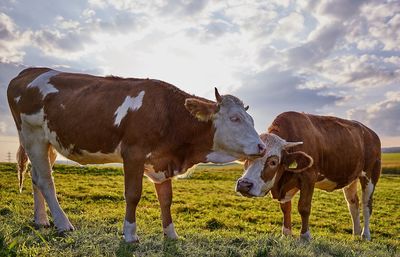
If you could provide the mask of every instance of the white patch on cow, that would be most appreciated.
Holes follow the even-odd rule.
[[[126,96],[125,100],[123,102],[117,109],[114,114],[115,116],[115,120],[114,125],[119,126],[122,120],[127,114],[129,110],[134,111],[138,110],[142,105],[143,98],[145,93],[145,91],[141,91],[136,97]]]
[[[64,110],[66,109],[65,105],[64,104],[60,104],[60,108]]]
[[[21,120],[22,122],[34,127],[40,127],[43,125],[44,121],[44,111],[45,110],[41,109],[36,113],[32,114],[27,114],[21,113]]]
[[[371,214],[370,213],[371,211],[368,205],[369,201],[371,200],[371,196],[374,190],[374,185],[370,182],[368,182],[365,188],[362,192],[362,206],[363,210],[364,226],[362,233],[362,238],[369,241],[371,239],[369,227],[370,218]]]
[[[48,136],[44,128],[45,122],[43,108],[39,112],[29,115],[25,114],[21,114],[21,132],[19,133],[21,141],[28,155],[32,165],[31,173],[32,175],[32,181],[34,181],[46,200],[53,217],[54,223],[59,232],[70,230],[73,230],[74,228],[61,208],[57,200],[56,196],[54,183],[51,174],[51,167],[49,162],[48,151],[47,147],[49,143]]]
[[[150,151],[146,156],[146,159],[150,158],[152,154]]]
[[[163,232],[165,236],[171,239],[178,239],[178,236],[175,230],[174,225],[173,223],[170,223],[167,227],[163,228]]]
[[[280,201],[280,203],[285,203],[291,201],[291,200],[298,191],[298,189],[296,188],[294,188],[292,189],[287,192],[286,193],[284,198],[278,201]]]
[[[359,210],[359,206],[357,192],[357,185],[358,179],[357,179],[351,183],[347,186],[343,188],[343,190],[347,203],[350,214],[352,219],[353,227],[353,234],[356,235],[361,235],[360,215]]]
[[[207,162],[220,163],[225,163],[235,161],[237,158],[222,152],[211,152],[206,156],[206,160]]]
[[[167,179],[164,172],[157,172],[154,170],[154,166],[150,164],[145,164],[144,167],[144,175],[150,179],[153,183],[161,183],[167,180]]]
[[[315,183],[315,187],[326,191],[330,192],[336,189],[337,185],[337,183],[330,180],[326,178],[324,178],[324,179],[320,181]]]
[[[48,126],[48,120],[45,120],[43,126],[43,130],[46,138],[49,142],[56,150],[59,153],[65,157],[69,157],[71,153],[74,146],[75,145],[70,145],[66,148],[61,145],[59,141],[59,139],[55,131],[50,131],[49,127]]]
[[[58,91],[53,85],[49,83],[50,79],[54,76],[58,75],[61,72],[53,70],[49,70],[35,78],[32,82],[28,84],[27,88],[38,88],[40,92],[42,95],[42,99],[43,99],[49,94],[53,93],[57,93]]]
[[[71,155],[65,156],[72,160],[81,164],[94,164],[115,163],[122,163],[123,161],[121,154],[121,143],[119,143],[116,148],[112,152],[108,153],[104,153],[100,151],[94,152],[90,152],[86,150],[82,149],[79,149],[79,153],[69,154]]]
[[[14,99],[15,103],[17,103],[18,104],[21,98],[21,96],[16,97]]]
[[[151,164],[145,164],[144,167],[144,175],[154,183],[158,184],[162,183],[167,180],[173,178],[171,177],[166,178],[164,171],[156,171],[154,170],[154,166]],[[179,175],[180,173],[180,171],[178,170],[174,170],[174,174],[173,177]]]
[[[136,224],[135,222],[131,223],[126,220],[124,220],[123,228],[123,232],[124,238],[127,243],[138,242],[139,240],[139,238],[136,232],[137,228]]]
[[[362,177],[367,177],[367,175],[365,171],[362,171],[361,174]]]
[[[81,164],[94,164],[115,163],[122,163],[123,161],[120,152],[120,146],[119,146],[112,152],[108,153],[104,153],[100,151],[94,152],[90,152],[86,150],[80,150],[80,154],[73,154],[68,156],[68,158],[72,160]]]

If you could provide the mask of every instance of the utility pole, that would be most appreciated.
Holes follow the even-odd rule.
[[[11,163],[11,152],[8,152],[7,155],[8,162]]]

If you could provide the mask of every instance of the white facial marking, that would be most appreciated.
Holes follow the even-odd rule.
[[[267,156],[265,156],[257,159],[251,164],[245,172],[245,174],[240,178],[246,180],[252,183],[253,185],[248,193],[255,196],[264,196],[273,186],[275,181],[276,175],[275,173],[272,179],[266,182],[261,178],[261,174],[264,168],[267,158]]]
[[[165,228],[163,228],[163,232],[165,236],[171,239],[178,239],[178,236],[175,230],[174,225],[175,224],[171,223]]]
[[[221,152],[211,152],[206,156],[206,160],[207,162],[220,163],[225,163],[234,161],[238,158],[229,155],[225,153]]]
[[[38,88],[40,92],[42,95],[42,99],[43,99],[49,94],[53,93],[57,93],[58,91],[53,85],[49,83],[51,77],[58,75],[61,72],[53,70],[50,70],[40,75],[36,78],[30,83],[28,84],[27,88],[34,88],[34,87]]]
[[[65,105],[64,104],[60,104],[61,109],[65,110]]]
[[[140,239],[139,238],[136,232],[137,228],[136,224],[135,222],[131,223],[126,220],[124,220],[123,231],[125,241],[129,243],[136,242]]]
[[[126,96],[125,100],[124,101],[117,109],[114,114],[115,116],[115,120],[114,125],[119,126],[122,120],[127,114],[129,110],[134,111],[139,110],[142,105],[143,98],[145,93],[145,91],[141,91],[136,97]]]
[[[364,171],[362,171],[361,174],[362,177],[366,177],[366,172]]]
[[[15,97],[14,100],[16,103],[20,103],[19,102],[21,98],[21,96],[17,96],[19,97]]]
[[[315,187],[330,192],[336,189],[337,185],[337,183],[330,180],[326,178],[322,179],[324,180],[315,183]]]
[[[213,124],[215,128],[213,146],[213,150],[223,152],[238,158],[247,155],[256,155],[260,153],[259,145],[265,146],[255,129],[252,117],[246,112],[242,105],[231,98],[226,98],[224,103],[220,105],[220,110],[214,115]]]
[[[150,158],[152,154],[151,152],[146,155],[146,159]]]

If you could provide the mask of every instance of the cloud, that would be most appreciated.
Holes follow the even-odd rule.
[[[292,48],[287,51],[288,62],[292,65],[297,66],[312,65],[320,61],[330,55],[340,37],[344,34],[344,26],[340,23],[333,23],[320,28],[318,30],[311,33],[309,41],[300,46]]]
[[[264,126],[280,113],[286,111],[299,111],[315,113],[320,109],[327,105],[332,105],[341,100],[341,97],[328,92],[324,87],[310,89],[301,86],[308,82],[307,78],[298,75],[295,71],[274,66],[249,76],[241,76],[242,86],[234,94],[240,97],[246,104],[250,105],[251,112],[255,114],[255,120],[261,121]]]
[[[288,16],[284,17],[278,21],[278,25],[275,31],[273,36],[274,36],[280,39],[284,39],[289,42],[296,42],[299,38],[300,33],[303,31],[304,27],[304,18],[302,14],[295,12],[291,12]]]
[[[400,136],[400,91],[394,91],[386,93],[386,99],[383,101],[374,104],[364,109],[357,108],[353,109],[348,112],[348,116],[351,118],[359,121],[366,124],[379,133],[385,136]]]
[[[22,61],[25,53],[21,51],[21,47],[29,43],[31,33],[29,30],[24,32],[20,31],[17,26],[11,18],[7,15],[3,13],[0,13],[0,62],[18,62]]]
[[[309,7],[315,11],[317,16],[328,16],[341,21],[346,20],[353,16],[357,15],[360,6],[366,2],[365,0],[350,0],[352,1],[344,0],[325,0],[319,1],[317,5],[315,0],[310,2],[314,3]]]
[[[384,2],[379,3],[373,2],[363,7],[360,20],[361,22],[360,26],[366,25],[367,29],[361,35],[360,41],[366,38],[371,39],[382,44],[383,50],[400,51],[400,43],[399,45],[400,37],[398,31],[400,31],[400,5],[395,1],[386,3]],[[365,19],[366,22],[362,23]]]
[[[400,83],[400,59],[392,57],[387,58],[374,55],[365,54],[360,56],[354,55],[345,55],[323,60],[316,66],[321,75],[330,80],[334,85],[342,87],[348,87],[350,86],[355,87],[361,90],[367,87],[382,87],[392,83]]]

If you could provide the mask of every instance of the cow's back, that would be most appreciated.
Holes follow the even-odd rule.
[[[14,79],[10,83],[8,90],[8,100],[18,129],[21,129],[21,115],[34,115],[43,112],[43,127],[51,143],[60,152],[73,160],[73,155],[79,156],[86,152],[103,154],[116,152],[122,141],[149,148],[164,142],[166,138],[185,140],[185,134],[190,133],[189,129],[196,121],[184,107],[185,99],[192,96],[165,82],[149,79],[126,79],[115,77],[101,77],[83,74],[59,72],[45,68],[30,68],[23,71]],[[44,88],[45,94],[41,93],[38,87],[29,86],[33,81],[46,73],[55,74],[47,79],[51,89]],[[203,123],[199,126],[209,126],[209,123]],[[171,134],[180,133],[180,138]],[[40,83],[46,84],[46,79]],[[99,162],[103,161],[100,156]]]
[[[341,188],[360,176],[361,172],[366,170],[378,160],[380,159],[380,142],[378,136],[370,129],[358,122],[327,116],[320,116],[294,112],[286,112],[281,114],[277,117],[269,128],[269,132],[276,134],[288,141],[302,141],[304,145],[296,146],[292,151],[302,150],[311,156],[314,160],[313,168],[324,177],[337,183],[337,188]]]

